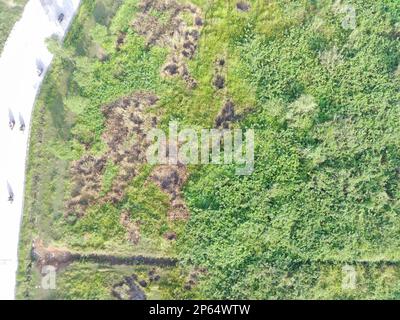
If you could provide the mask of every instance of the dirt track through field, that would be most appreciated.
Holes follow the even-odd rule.
[[[92,262],[101,264],[120,265],[143,265],[165,267],[171,267],[176,266],[177,260],[172,258],[168,258],[141,256],[129,256],[127,257],[111,255],[105,255],[89,254],[87,255],[73,255],[73,258],[82,262],[84,261],[88,262]]]
[[[121,256],[109,254],[84,253],[72,252],[67,249],[64,249],[52,247],[44,247],[42,240],[37,239],[32,245],[31,258],[35,261],[39,268],[46,265],[51,265],[59,269],[65,267],[71,263],[76,262],[89,262],[101,264],[116,265],[143,265],[165,267],[172,267],[176,265],[178,261],[174,258],[162,257],[153,257],[140,255],[128,256]]]

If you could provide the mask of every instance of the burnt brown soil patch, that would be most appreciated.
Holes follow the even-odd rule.
[[[214,80],[213,84],[216,89],[223,89],[225,86],[225,79],[223,75],[219,75],[218,73],[214,79]]]
[[[162,69],[162,75],[168,77],[173,77],[180,76],[186,83],[189,88],[195,88],[197,84],[196,80],[190,75],[187,65],[187,60],[192,59],[198,47],[198,43],[203,23],[203,19],[199,8],[191,4],[183,4],[173,0],[142,0],[139,6],[139,12],[133,24],[134,30],[145,38],[148,46],[157,45],[169,48],[170,53],[165,64]],[[155,17],[154,13],[158,13],[159,17]],[[189,17],[191,19],[184,18]]]
[[[230,127],[231,122],[236,120],[237,117],[235,113],[235,107],[234,103],[230,100],[229,100],[225,102],[223,107],[217,117],[215,121],[215,125],[217,128],[221,128],[226,129]]]
[[[146,296],[145,294],[142,290],[137,283],[138,279],[137,275],[134,274],[131,276],[124,277],[123,281],[120,282],[114,285],[112,289],[112,294],[116,299],[121,300],[146,300]]]
[[[131,243],[135,245],[139,244],[140,238],[140,223],[139,221],[133,222],[130,220],[130,214],[128,211],[124,210],[121,214],[120,223],[126,228],[127,232],[127,240]]]
[[[176,165],[161,165],[156,167],[150,175],[150,179],[159,186],[161,190],[169,196],[170,202],[170,208],[168,212],[168,218],[172,220],[185,219],[189,218],[189,211],[184,201],[182,193],[182,188],[184,184],[187,180],[189,175],[186,166],[181,164]]]
[[[164,234],[164,238],[167,240],[172,241],[177,239],[177,236],[175,232],[169,231]]]
[[[220,90],[224,89],[226,86],[227,71],[226,60],[225,56],[219,56],[214,63],[214,76],[212,84],[213,85],[215,89]]]
[[[250,3],[249,5],[248,3],[243,1],[239,1],[238,3],[237,1],[236,7],[238,11],[246,12],[249,11],[250,7]]]
[[[145,152],[148,146],[146,138],[146,132],[157,124],[157,119],[146,112],[146,109],[155,104],[158,99],[154,94],[140,92],[131,96],[123,98],[114,103],[105,106],[101,109],[105,117],[105,130],[102,137],[107,146],[106,152],[101,156],[97,157],[90,155],[86,155],[72,164],[71,171],[74,184],[71,195],[72,199],[67,202],[67,214],[73,214],[79,217],[85,214],[87,207],[95,203],[117,203],[123,199],[125,189],[129,183],[138,173],[139,166],[145,162],[146,156]],[[112,184],[111,189],[106,194],[102,194],[102,183],[103,175],[108,162],[118,166],[119,171]]]
[[[198,284],[200,276],[203,275],[207,274],[207,270],[203,268],[195,268],[188,276],[188,277],[185,284],[184,285],[184,289],[187,290],[191,290]]]
[[[40,239],[33,240],[31,251],[31,257],[33,261],[35,261],[37,266],[41,271],[43,266],[49,266],[49,265],[54,267],[58,270],[68,265],[76,258],[75,255],[68,251],[60,248],[49,247],[45,247],[43,243]]]
[[[119,32],[116,43],[116,50],[119,51],[125,42],[126,34],[126,32],[121,32],[123,31]]]

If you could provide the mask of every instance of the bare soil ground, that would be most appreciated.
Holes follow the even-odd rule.
[[[119,300],[146,300],[146,295],[137,283],[138,279],[137,275],[133,274],[132,276],[125,277],[121,282],[114,285],[112,291],[112,295]]]
[[[145,162],[145,152],[147,147],[146,136],[146,131],[157,124],[157,119],[145,112],[147,108],[153,105],[157,102],[158,98],[153,94],[140,92],[128,97],[123,98],[114,103],[104,106],[102,111],[106,118],[106,129],[103,135],[103,139],[108,147],[107,151],[100,157],[95,157],[91,155],[85,155],[84,157],[72,164],[71,171],[75,185],[72,192],[72,199],[67,202],[68,214],[73,214],[79,217],[84,215],[87,207],[95,203],[107,203],[105,202],[117,203],[123,199],[124,191],[130,181],[137,175],[139,166]],[[111,190],[104,196],[101,195],[102,185],[102,177],[104,173],[105,167],[108,160],[120,167],[118,175],[114,180]]]

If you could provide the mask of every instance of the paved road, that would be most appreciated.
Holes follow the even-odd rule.
[[[45,40],[54,34],[63,37],[79,5],[80,0],[30,0],[25,7],[22,17],[15,25],[7,41],[0,59],[0,198],[0,299],[14,299],[15,291],[15,278],[17,267],[17,253],[20,223],[22,215],[25,165],[28,137],[32,108],[43,77],[52,59],[52,55],[48,51],[45,44]],[[10,118],[15,120],[15,128],[11,130],[8,123]],[[11,189],[15,200],[11,204],[8,199]],[[21,119],[26,125],[24,132],[20,131]],[[38,65],[44,70],[40,77],[37,70]],[[58,21],[61,13],[65,14],[62,21]]]

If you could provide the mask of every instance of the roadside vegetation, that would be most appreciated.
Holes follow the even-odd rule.
[[[34,111],[28,163],[24,218],[21,238],[17,297],[22,298],[79,298],[94,299],[173,298],[235,298],[239,299],[322,298],[399,298],[399,167],[400,8],[396,1],[211,1],[201,0],[168,2],[144,0],[85,0],[62,48],[56,41],[49,39],[49,47],[56,55],[52,69],[46,77]],[[225,126],[254,129],[256,133],[255,170],[250,176],[236,176],[234,166],[173,167],[150,166],[142,161],[145,148],[143,132],[154,127],[165,128],[172,119],[186,125],[208,128]],[[121,257],[139,256],[178,259],[177,266],[121,265],[64,258],[74,254]],[[47,263],[46,253],[54,253],[57,270],[57,290],[35,290],[40,283],[40,265]],[[344,269],[356,272],[356,288],[343,288]],[[355,10],[355,26],[350,11],[342,9],[350,3]]]
[[[186,195],[192,214],[183,237],[178,241],[187,261],[207,268],[210,273],[203,284],[201,296],[216,298],[312,298],[324,297],[373,298],[398,298],[400,293],[398,276],[399,250],[399,124],[400,82],[398,68],[400,56],[399,35],[399,5],[394,1],[351,1],[356,13],[354,30],[343,28],[342,22],[346,17],[330,1],[302,2],[276,1],[263,8],[254,7],[242,28],[235,24],[236,34],[228,41],[240,57],[244,77],[255,91],[256,103],[255,111],[242,122],[241,127],[256,129],[255,173],[247,177],[235,176],[231,167],[206,167],[194,174],[186,189]],[[359,290],[341,290],[340,281],[344,264],[356,265],[363,260],[367,267],[359,266]],[[377,274],[374,267],[377,262],[382,263]],[[394,261],[397,267],[385,266]]]
[[[21,16],[25,5],[28,0],[0,0],[0,53],[2,52],[4,45],[11,30],[15,23]]]

